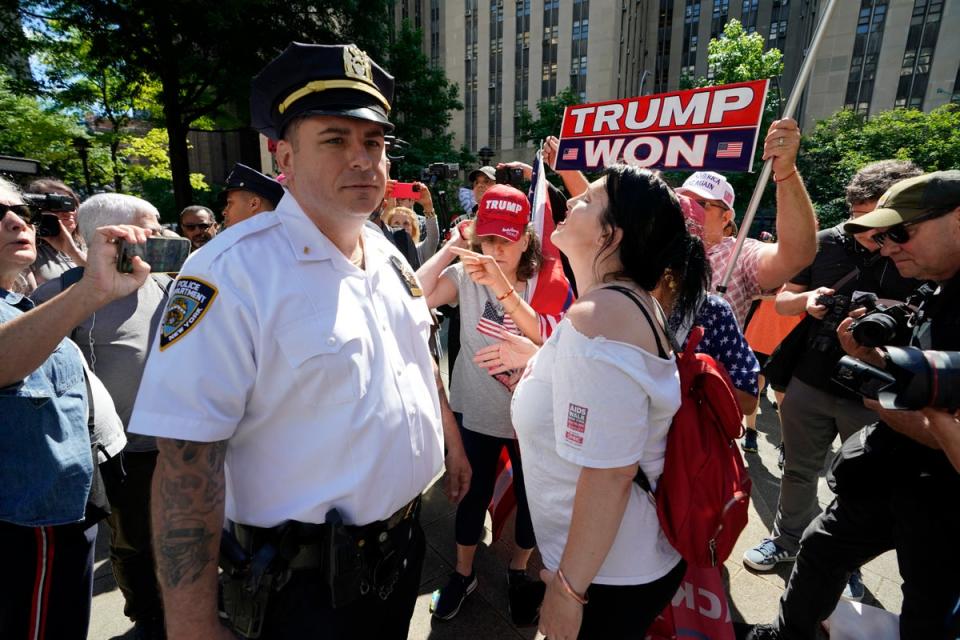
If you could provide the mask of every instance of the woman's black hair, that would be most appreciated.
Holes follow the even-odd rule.
[[[618,164],[609,167],[603,172],[608,203],[600,221],[606,230],[621,229],[622,237],[616,250],[623,267],[619,273],[609,274],[606,279],[628,278],[647,291],[653,291],[668,268],[676,282],[674,312],[687,319],[695,315],[710,278],[710,269],[702,242],[688,233],[679,201],[673,191],[662,178],[647,170],[628,165]],[[614,234],[610,233],[598,256],[603,256],[614,243]]]

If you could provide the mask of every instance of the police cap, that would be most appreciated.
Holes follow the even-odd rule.
[[[279,203],[284,194],[284,190],[281,184],[275,180],[241,163],[236,163],[227,177],[224,192],[240,189],[253,193],[267,200],[275,206]]]
[[[271,62],[252,80],[251,101],[252,127],[272,139],[281,139],[286,126],[298,116],[327,115],[353,118],[380,123],[387,132],[394,129],[388,118],[393,97],[394,79],[355,45],[318,45],[293,42],[287,49]]]

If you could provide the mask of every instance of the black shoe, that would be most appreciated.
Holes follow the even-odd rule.
[[[781,637],[778,629],[775,625],[767,624],[757,624],[746,634],[746,640],[780,640]]]
[[[537,624],[539,619],[539,609],[544,597],[546,586],[542,581],[531,579],[524,570],[516,570],[508,569],[507,575],[509,608],[513,624],[517,626],[531,626]]]
[[[454,571],[445,587],[434,592],[431,601],[430,610],[434,617],[443,620],[449,620],[456,616],[467,596],[471,594],[478,586],[478,581],[474,571],[466,577]]]

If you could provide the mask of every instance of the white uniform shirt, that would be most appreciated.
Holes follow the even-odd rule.
[[[201,442],[229,439],[226,455],[226,516],[235,522],[268,528],[289,519],[322,524],[329,509],[337,507],[347,524],[365,524],[385,518],[423,491],[443,466],[443,447],[438,396],[427,344],[432,319],[423,297],[413,298],[390,259],[401,254],[379,233],[364,229],[365,271],[355,266],[309,220],[288,192],[273,213],[259,215],[226,230],[190,257],[176,283],[148,362],[131,421],[130,432]]]

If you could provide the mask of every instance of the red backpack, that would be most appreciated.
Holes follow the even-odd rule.
[[[725,369],[710,356],[694,352],[704,334],[702,326],[695,326],[690,332],[685,350],[676,354],[681,388],[681,405],[674,417],[668,435],[663,472],[655,491],[651,491],[647,478],[640,468],[634,481],[655,500],[660,525],[670,543],[690,565],[698,567],[716,567],[728,558],[740,533],[746,527],[752,482],[746,472],[736,440],[742,435],[742,413],[733,391],[733,385]],[[609,287],[627,294],[640,308],[651,325],[655,326],[646,310],[629,289]],[[657,331],[653,330],[661,355],[665,355]]]

